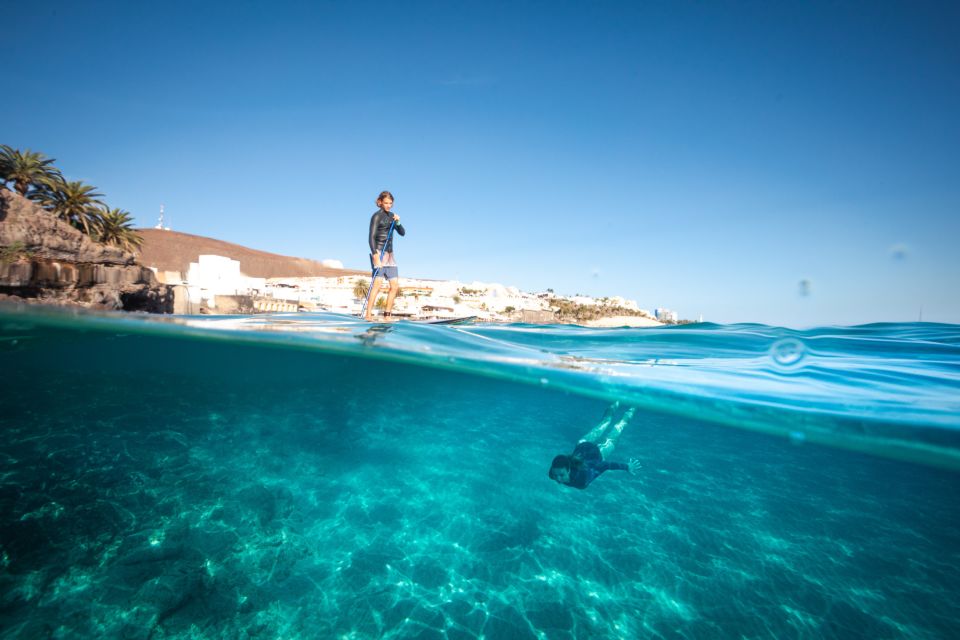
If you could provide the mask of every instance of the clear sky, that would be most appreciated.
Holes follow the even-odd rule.
[[[340,259],[349,268],[367,267],[366,229],[379,190],[391,189],[408,235],[395,242],[402,276],[504,283],[526,290],[632,298],[645,308],[668,307],[685,318],[805,326],[923,319],[960,322],[960,2],[318,2],[43,2],[2,0],[0,142],[53,156],[67,177],[97,185],[110,205],[131,211],[139,225],[153,226],[161,202],[174,229],[297,257]]]

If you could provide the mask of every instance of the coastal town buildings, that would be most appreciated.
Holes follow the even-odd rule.
[[[266,289],[266,279],[250,277],[241,272],[239,261],[217,255],[200,255],[197,262],[191,262],[186,273],[167,271],[155,271],[159,282],[177,287],[175,295],[182,299],[174,304],[183,312],[190,312],[205,307],[212,311],[217,310],[217,296],[253,296]]]
[[[292,277],[260,278],[243,275],[238,260],[216,255],[199,255],[197,262],[191,262],[187,272],[156,271],[158,280],[176,286],[179,299],[177,306],[179,313],[223,313],[269,311],[325,311],[354,315],[360,314],[365,299],[359,294],[369,285],[369,276],[353,274],[331,277]],[[418,279],[405,277],[394,305],[394,316],[420,319],[445,319],[474,316],[483,321],[501,321],[545,323],[558,321],[555,309],[558,300],[581,307],[615,308],[630,314],[606,319],[596,326],[646,326],[663,322],[676,317],[675,312],[658,308],[658,320],[638,306],[636,302],[619,297],[594,298],[582,295],[558,296],[552,292],[540,293],[524,292],[515,287],[492,283]]]
[[[666,308],[655,308],[655,316],[659,321],[667,323],[675,323],[679,321],[679,317],[677,312]]]
[[[474,315],[483,320],[520,320],[523,311],[548,311],[549,307],[546,300],[512,287],[476,282],[465,284],[460,282],[404,278],[394,306],[394,314],[401,317],[430,318],[443,319]],[[297,299],[302,307],[309,310],[323,310],[358,315],[365,300],[356,296],[358,282],[366,286],[370,277],[353,275],[333,278],[270,278],[262,292],[268,296],[289,299],[296,293]]]

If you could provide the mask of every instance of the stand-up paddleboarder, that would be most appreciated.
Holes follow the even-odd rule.
[[[387,280],[389,287],[388,295],[384,311],[385,318],[391,316],[395,298],[399,289],[398,270],[393,251],[391,228],[401,236],[405,236],[405,229],[399,222],[399,216],[390,212],[394,202],[393,195],[388,191],[383,191],[377,198],[376,203],[379,208],[371,217],[368,236],[372,274],[371,283],[364,316],[364,320],[372,320],[372,315],[380,288],[380,275]]]

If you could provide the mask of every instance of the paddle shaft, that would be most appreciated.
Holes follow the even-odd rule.
[[[380,265],[375,269],[368,291],[366,298],[361,310],[360,317],[364,317],[366,309],[369,304],[374,282],[376,281],[382,269],[382,263],[387,246],[390,242],[396,219],[393,219],[389,228],[387,237],[381,250],[379,258]]]

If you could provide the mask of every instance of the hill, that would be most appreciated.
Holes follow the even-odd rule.
[[[144,238],[138,261],[145,266],[154,267],[161,271],[174,271],[186,274],[189,269],[189,263],[198,261],[199,255],[208,254],[223,256],[239,261],[241,272],[248,276],[268,278],[275,277],[333,277],[366,273],[362,271],[327,267],[318,261],[270,253],[215,239],[174,231],[147,228],[136,231]]]

